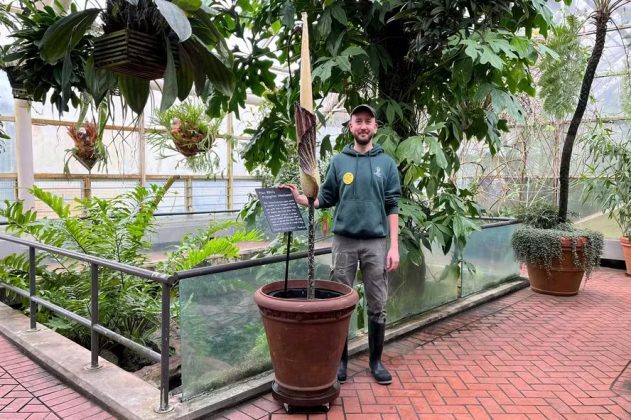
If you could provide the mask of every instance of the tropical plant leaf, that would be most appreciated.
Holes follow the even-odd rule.
[[[118,74],[118,86],[127,104],[132,110],[138,114],[142,113],[147,102],[150,92],[150,84],[149,80],[141,79],[136,77],[123,74]]]
[[[39,43],[40,53],[43,60],[48,63],[53,64],[65,56],[67,52],[76,46],[94,22],[101,11],[101,9],[95,8],[87,9],[71,14],[60,19],[54,23],[47,29]]]
[[[191,25],[183,10],[175,4],[169,1],[163,0],[154,0],[158,9],[171,28],[177,35],[180,41],[183,42],[187,40],[192,34],[192,30]]]
[[[114,88],[117,83],[117,77],[113,72],[103,69],[96,69],[94,65],[94,59],[91,55],[86,61],[84,69],[87,91],[94,100],[95,106],[99,106],[109,90]]]
[[[178,91],[177,93],[179,101],[185,101],[191,90],[195,79],[196,69],[194,64],[191,60],[186,49],[183,48],[182,45],[178,45],[179,51],[179,65],[176,69],[177,75],[177,87]],[[200,72],[204,78],[205,78],[205,73]]]
[[[61,80],[62,92],[62,100],[65,104],[70,96],[71,91],[70,80],[73,74],[73,67],[70,54],[70,50],[68,50],[65,55],[63,63]]]
[[[236,83],[235,77],[232,69],[228,67],[212,53],[212,51],[195,36],[183,43],[183,45],[193,62],[201,66],[208,79],[218,91],[225,95],[230,96],[234,90]]]
[[[200,0],[173,0],[172,2],[183,10],[187,12],[193,12],[197,10],[201,7],[202,7],[202,1]]]
[[[178,95],[178,89],[177,74],[174,61],[173,54],[170,43],[166,42],[166,49],[167,63],[163,81],[164,81],[160,109],[162,113],[173,104]]]

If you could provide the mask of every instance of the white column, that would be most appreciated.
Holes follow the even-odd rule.
[[[25,209],[34,208],[34,198],[28,190],[34,185],[33,144],[32,141],[32,133],[31,108],[30,102],[22,99],[15,99],[15,119],[16,141],[16,162],[18,199],[23,200]]]

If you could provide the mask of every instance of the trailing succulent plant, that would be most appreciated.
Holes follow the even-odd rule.
[[[550,272],[553,262],[562,258],[562,247],[564,242],[571,244],[574,264],[585,271],[586,275],[590,276],[593,269],[599,266],[604,243],[604,237],[602,233],[586,229],[577,229],[569,222],[560,222],[557,207],[549,203],[538,201],[529,206],[518,209],[515,217],[525,225],[515,231],[512,237],[512,246],[518,261],[538,267]],[[581,259],[576,251],[578,242],[584,243],[584,252],[585,258]]]

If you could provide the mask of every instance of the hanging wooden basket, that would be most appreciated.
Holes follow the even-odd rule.
[[[96,67],[149,80],[163,78],[166,67],[166,52],[161,38],[130,29],[123,29],[102,36],[94,40],[94,59]],[[171,48],[176,66],[179,62],[178,45],[176,41],[171,40]]]
[[[17,99],[21,99],[31,101],[33,100],[33,95],[29,94],[26,88],[25,90],[23,84],[18,78],[18,68],[15,66],[11,66],[4,69],[7,75],[10,85],[12,89],[12,93],[13,97]]]

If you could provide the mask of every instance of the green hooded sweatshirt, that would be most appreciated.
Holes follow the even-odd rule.
[[[332,230],[335,234],[355,238],[380,238],[388,235],[388,223],[387,216],[391,214],[398,214],[398,203],[400,195],[400,185],[397,167],[391,157],[385,154],[383,149],[380,145],[376,145],[366,154],[360,154],[353,149],[352,145],[347,145],[342,152],[332,158],[325,180],[320,189],[318,197],[320,209],[336,206]]]

